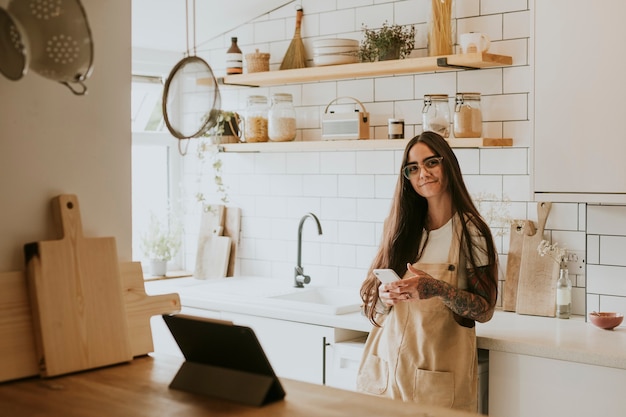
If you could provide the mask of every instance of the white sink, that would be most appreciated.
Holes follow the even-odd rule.
[[[310,288],[295,289],[291,292],[283,294],[267,297],[266,300],[269,305],[300,310],[330,314],[344,314],[360,311],[361,300],[357,290],[351,290],[333,287],[308,287]]]

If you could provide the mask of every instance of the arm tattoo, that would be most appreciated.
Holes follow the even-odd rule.
[[[495,308],[497,284],[489,285],[484,284],[492,279],[492,267],[486,266],[475,269],[467,269],[469,290],[462,290],[449,284],[434,278],[422,278],[418,283],[418,289],[421,299],[430,298],[435,296],[439,296],[447,307],[453,312],[460,316],[481,322],[485,322],[491,319]]]

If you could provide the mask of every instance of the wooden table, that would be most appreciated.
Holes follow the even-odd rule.
[[[252,407],[196,395],[167,388],[181,364],[181,359],[165,355],[152,354],[134,360],[130,363],[48,379],[32,378],[0,384],[0,407],[2,415],[26,417],[42,416],[85,417],[142,417],[160,417],[183,416],[187,417],[226,416],[270,416],[274,417],[289,416],[317,417],[322,416],[339,416],[382,417],[386,416],[437,417],[461,417],[480,416],[475,414],[395,401],[339,389],[286,379],[280,379],[287,393],[284,400],[261,407]]]

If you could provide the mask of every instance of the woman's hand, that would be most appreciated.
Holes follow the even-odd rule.
[[[415,275],[404,279],[395,281],[387,284],[381,284],[378,289],[380,298],[387,306],[392,306],[400,302],[410,301],[416,299],[423,299],[430,298],[436,295],[435,288],[439,281],[423,271],[419,270],[408,264],[408,270]]]

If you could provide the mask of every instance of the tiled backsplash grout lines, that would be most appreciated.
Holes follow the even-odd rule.
[[[238,260],[240,273],[269,276],[279,279],[291,279],[296,257],[295,243],[298,218],[312,210],[320,219],[325,233],[320,236],[304,227],[303,261],[314,282],[358,288],[377,247],[395,183],[401,151],[347,151],[338,153],[309,152],[269,154],[222,154],[224,176],[232,204],[243,208],[242,242]],[[411,81],[399,83],[392,77],[335,81],[254,89],[223,87],[223,108],[243,110],[248,94],[294,93],[299,128],[298,139],[315,139],[321,137],[320,118],[326,104],[339,95],[356,95],[372,114],[371,124],[378,138],[385,138],[388,117],[405,117],[407,138],[421,131],[422,94],[443,92],[453,97],[457,90],[484,92],[485,137],[514,137],[514,148],[456,149],[472,195],[483,193],[510,198],[511,217],[536,219],[536,203],[531,201],[530,181],[532,132],[530,57],[530,15],[526,1],[518,11],[509,9],[515,2],[464,0],[459,11],[458,30],[485,31],[493,37],[492,52],[514,56],[513,67],[463,72],[441,72],[400,77]],[[555,203],[549,217],[547,235],[559,240],[559,245],[588,253],[587,276],[572,277],[575,287],[573,305],[575,315],[602,308],[626,311],[626,256],[617,265],[600,263],[608,256],[613,260],[615,251],[626,250],[626,207],[595,206]],[[305,21],[324,23],[322,14],[336,11],[335,2],[325,11],[325,4],[304,0]],[[254,51],[254,47],[274,51],[276,45],[291,40],[292,32],[287,30],[286,38],[258,43],[240,37],[243,53]],[[393,23],[393,16],[363,15],[387,3],[379,3],[354,12],[364,20],[381,23],[386,19]],[[422,7],[428,3],[423,0],[394,1],[393,11]],[[350,30],[342,28],[336,37],[361,38],[361,26],[359,22]],[[509,234],[498,239],[503,271],[506,265]],[[302,36],[335,37],[334,33],[319,35],[314,28],[307,28]],[[195,265],[195,250],[186,254],[187,265]],[[219,57],[227,48],[221,47],[210,52],[210,57]],[[286,11],[276,11],[270,15],[283,22]],[[198,222],[200,215],[196,212],[189,214],[188,223]],[[273,71],[281,60],[274,55],[270,60]],[[243,27],[232,35],[257,32]],[[190,189],[188,207],[197,206]],[[511,38],[506,38],[508,21],[511,25]],[[601,223],[618,219],[615,227]],[[606,233],[607,229],[620,231],[617,236]],[[195,179],[195,174],[187,174],[188,179]],[[578,218],[586,212],[587,219]]]

